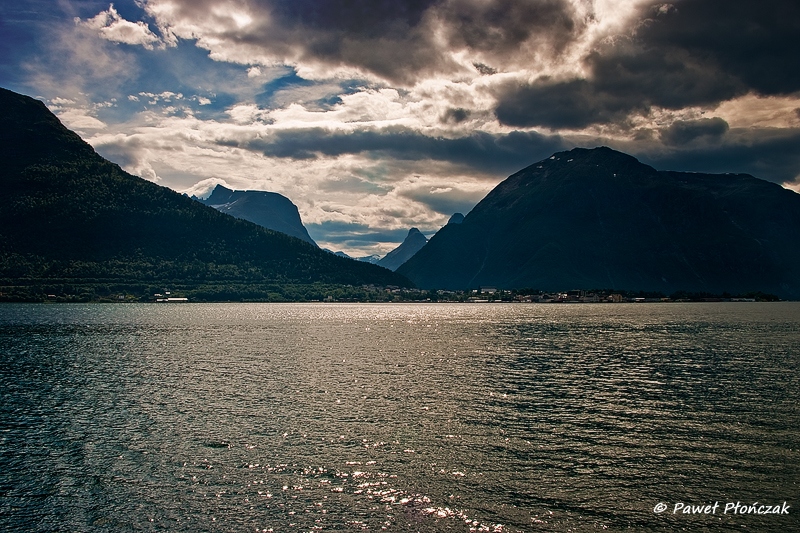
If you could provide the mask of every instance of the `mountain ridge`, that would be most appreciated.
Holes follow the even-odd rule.
[[[761,290],[791,297],[799,297],[800,251],[797,242],[785,236],[800,230],[800,195],[774,184],[743,174],[720,175],[656,170],[629,155],[604,147],[560,152],[510,175],[473,208],[461,224],[448,224],[439,231],[421,251],[397,270],[423,288],[464,289],[481,285],[504,287],[534,287],[546,290],[573,288],[612,288],[661,291],[692,290],[715,292]]]
[[[250,297],[267,297],[266,291],[279,292],[289,286],[314,284],[411,286],[407,279],[380,267],[337,257],[300,240],[224,214],[169,189],[128,174],[117,165],[102,158],[76,134],[64,127],[42,102],[0,88],[0,180],[5,194],[0,195],[0,294],[13,290],[2,288],[12,286],[26,295],[39,294],[58,283],[89,292],[105,286],[134,287],[140,292],[155,286],[182,285],[208,288],[209,297],[223,293],[234,299],[245,293]]]

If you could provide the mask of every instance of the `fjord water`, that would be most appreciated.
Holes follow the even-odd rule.
[[[0,305],[0,529],[6,531],[468,531],[720,530],[787,531],[800,528],[800,303],[666,304],[579,305],[495,304],[236,304]],[[790,504],[789,515],[722,514],[726,503]],[[721,503],[715,514],[673,514],[676,502],[697,505]],[[668,505],[664,513],[653,512],[659,502]]]

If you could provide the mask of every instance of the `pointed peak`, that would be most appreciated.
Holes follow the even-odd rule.
[[[216,184],[204,202],[208,205],[223,204],[229,201],[232,195],[235,191],[224,186],[220,184]]]
[[[225,193],[229,193],[233,192],[233,190],[226,187],[221,184],[217,184],[212,190],[212,195],[214,192]]]
[[[428,238],[416,227],[410,229],[408,233],[403,242],[403,244],[407,243],[418,242],[427,242]]]
[[[447,224],[460,224],[464,221],[464,217],[465,218],[463,214],[457,212],[452,215],[448,221]]]

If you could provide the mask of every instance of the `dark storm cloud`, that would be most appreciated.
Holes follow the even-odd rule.
[[[455,188],[447,190],[437,191],[431,191],[431,187],[421,187],[408,191],[402,192],[401,196],[423,204],[433,211],[449,216],[457,212],[468,213],[485,195],[486,191],[465,191]]]
[[[729,125],[726,121],[717,117],[712,118],[687,121],[676,121],[661,133],[661,138],[664,143],[668,145],[684,145],[702,139],[712,140],[721,138],[729,129]]]
[[[311,29],[326,30],[351,36],[356,35],[371,38],[382,38],[388,36],[401,36],[411,28],[418,25],[424,12],[439,1],[437,0],[272,0],[257,2],[268,8],[274,16],[278,17],[282,25],[301,26]]]
[[[432,32],[424,23],[425,13],[440,2],[433,0],[399,0],[395,1],[347,0],[253,0],[241,3],[254,20],[244,28],[235,28],[225,24],[225,15],[213,9],[218,6],[218,0],[177,0],[171,3],[167,23],[185,30],[182,35],[186,37],[198,24],[204,27],[202,33],[217,43],[209,46],[243,45],[262,50],[265,54],[290,61],[319,62],[332,66],[357,67],[394,81],[412,82],[418,72],[455,71],[459,68],[434,45]]]
[[[793,183],[800,174],[800,128],[793,129],[762,131],[756,136],[751,135],[746,131],[730,129],[725,136],[726,141],[710,147],[704,146],[695,147],[691,143],[681,146],[679,150],[660,154],[636,154],[640,160],[661,170],[672,170],[717,173],[748,173],[758,178],[777,183]]]
[[[658,17],[641,32],[641,40],[645,46],[662,49],[679,49],[696,58],[706,58],[707,63],[739,79],[749,88],[766,95],[787,94],[800,90],[800,69],[796,68],[800,50],[800,3],[795,0],[770,0],[755,2],[748,0],[729,0],[722,3],[716,0],[695,0],[675,3],[675,8]]]
[[[498,106],[495,111],[498,120],[504,124],[517,127],[542,126],[553,128],[581,128],[595,123],[612,122],[623,119],[633,107],[645,108],[643,104],[634,104],[620,95],[599,91],[590,81],[577,79],[566,82],[555,82],[546,79],[534,85],[521,85],[515,82],[505,86],[500,93]]]
[[[282,27],[303,29],[302,39],[294,43],[303,47],[308,56],[355,65],[391,79],[409,80],[427,72],[453,70],[446,55],[453,49],[466,49],[498,61],[506,61],[509,54],[517,52],[521,44],[527,42],[535,43],[539,54],[552,54],[564,48],[573,38],[582,25],[576,24],[570,3],[564,0],[495,0],[491,2],[477,2],[470,0],[331,0],[274,0],[263,3],[279,21]],[[443,49],[433,33],[440,28],[447,45]],[[495,72],[491,66],[481,65],[480,72]]]
[[[576,32],[582,28],[582,24],[577,23],[572,9],[569,3],[562,0],[496,0],[491,2],[457,1],[449,2],[448,8],[440,11],[440,18],[444,23],[451,46],[484,52],[500,59],[507,59],[507,54],[516,52],[521,43],[532,41],[541,47],[540,52],[556,52],[562,49],[575,38]],[[486,65],[476,66],[480,71]]]
[[[457,124],[462,122],[466,120],[471,115],[470,111],[462,108],[449,108],[443,115],[440,120],[444,124],[450,123]]]
[[[478,72],[483,75],[492,75],[498,73],[497,69],[491,67],[482,63],[478,62],[474,62],[473,65]]]
[[[473,70],[453,59],[452,51],[467,51],[475,54],[475,68],[484,74],[503,70],[512,55],[531,55],[553,58],[581,34],[587,25],[575,13],[571,3],[566,0],[495,0],[491,1],[455,0],[242,0],[227,7],[231,13],[241,6],[253,19],[251,23],[241,26],[232,25],[215,0],[173,0],[163,12],[154,7],[162,0],[150,0],[151,12],[163,25],[178,29],[178,34],[184,38],[209,37],[200,45],[218,50],[230,45],[244,45],[251,50],[260,50],[266,55],[293,62],[322,63],[331,67],[353,67],[370,72],[394,83],[412,84],[424,76],[463,74]],[[247,63],[247,57],[239,55],[237,60]],[[521,52],[524,44],[530,52]]]
[[[567,146],[559,136],[546,136],[533,132],[514,132],[504,135],[475,132],[465,137],[450,139],[426,136],[412,131],[399,129],[375,131],[359,131],[351,133],[333,133],[321,128],[312,129],[286,130],[277,132],[268,139],[258,139],[234,145],[261,152],[268,156],[298,159],[311,159],[321,156],[333,157],[348,154],[367,154],[372,157],[388,157],[400,160],[437,160],[466,165],[479,170],[491,172],[511,172]]]
[[[653,106],[674,109],[699,105],[712,105],[750,92],[762,95],[788,94],[800,90],[800,70],[793,67],[800,51],[800,4],[793,0],[774,0],[756,3],[739,0],[722,4],[715,0],[696,0],[689,2],[678,2],[673,6],[649,6],[642,12],[635,30],[595,47],[583,60],[589,74],[586,78],[563,80],[541,79],[529,84],[508,84],[499,91],[496,115],[502,123],[515,126],[580,127],[619,121],[632,112],[646,111]]]

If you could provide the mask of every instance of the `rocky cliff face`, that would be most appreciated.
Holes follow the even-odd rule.
[[[207,199],[195,199],[222,212],[254,223],[266,228],[298,238],[316,246],[303,224],[297,207],[286,197],[274,192],[232,190],[218,184]]]
[[[549,290],[576,288],[610,288],[670,292],[681,290],[718,292],[761,291],[800,298],[800,203],[800,194],[748,175],[717,175],[658,171],[628,155],[606,148],[563,151],[521,170],[498,185],[458,224],[449,224],[440,230],[422,250],[397,270],[421,287],[463,289],[484,285],[512,288],[528,287]]]

